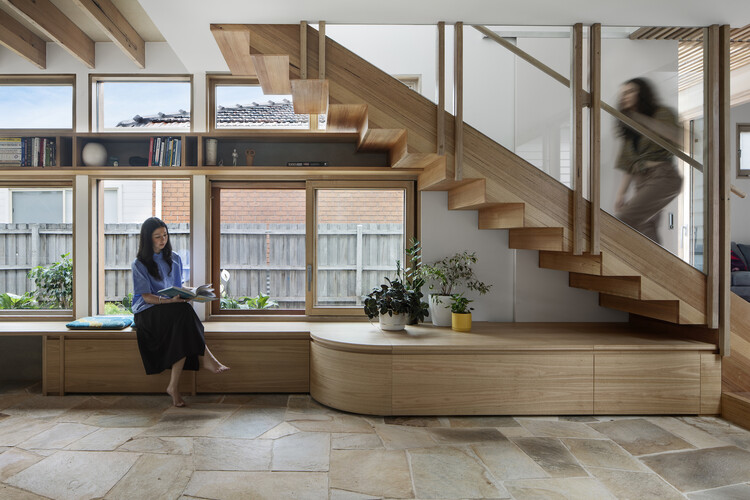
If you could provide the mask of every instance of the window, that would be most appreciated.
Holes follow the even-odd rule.
[[[394,277],[397,259],[404,263],[405,242],[414,234],[413,182],[382,181],[220,182],[211,183],[212,282],[218,286],[223,300],[212,302],[212,314],[254,314],[361,315],[361,297],[383,282],[384,276]]]
[[[183,265],[183,282],[187,285],[190,281],[191,257],[190,246],[191,182],[185,179],[135,180],[108,180],[99,180],[99,190],[102,224],[99,245],[102,250],[96,253],[99,257],[98,307],[100,314],[124,314],[133,290],[131,266],[137,255],[141,224],[149,217],[157,216],[167,224],[173,251],[180,255]]]
[[[738,124],[737,133],[737,176],[750,176],[750,124]]]
[[[215,183],[212,187],[212,224],[213,254],[212,271],[214,286],[219,285],[221,300],[212,302],[212,313],[247,314],[303,314],[305,309],[306,197],[304,183]]]
[[[0,129],[49,129],[74,130],[74,115],[75,75],[61,75],[49,77],[3,76],[0,79]]]
[[[0,308],[4,314],[12,314],[11,309],[36,310],[71,310],[73,306],[72,259],[73,240],[72,221],[72,188],[68,185],[53,185],[40,187],[0,185],[0,246],[4,251],[0,253]]]
[[[209,95],[209,127],[210,131],[238,129],[310,129],[310,115],[294,114],[291,95],[265,95],[256,79],[223,77],[209,77],[207,83]],[[321,128],[325,122],[324,115],[317,118]]]
[[[118,75],[90,75],[91,100],[90,111],[90,125],[92,131],[103,131],[130,132],[145,131],[153,133],[152,129],[159,128],[159,133],[171,131],[192,131],[192,76],[170,76],[150,75],[146,77]]]
[[[362,297],[383,282],[384,276],[393,277],[396,271],[396,261],[405,262],[405,244],[413,234],[413,197],[411,184],[404,182],[378,182],[366,187],[360,182],[321,182],[311,182],[308,187],[308,196],[314,200],[314,220],[312,240],[315,242],[311,286],[308,286],[308,314],[334,314],[361,315]]]

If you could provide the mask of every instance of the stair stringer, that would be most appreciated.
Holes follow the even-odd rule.
[[[489,203],[524,203],[524,228],[562,228],[560,251],[572,251],[573,207],[573,191],[470,126],[463,123],[464,150],[463,165],[464,179],[486,179],[486,196]],[[412,91],[395,79],[327,37],[325,74],[329,81],[330,103],[366,104],[368,108],[368,128],[405,129],[408,152],[429,153],[437,150],[437,106],[426,98]],[[602,211],[601,224],[601,248],[603,253],[612,255],[643,278],[643,287],[648,297],[660,297],[652,300],[678,301],[679,315],[675,322],[704,322],[706,280],[704,275],[668,252]],[[250,53],[288,53],[290,57],[290,74],[299,78],[299,27],[295,25],[247,25],[250,32]],[[443,110],[445,121],[445,163],[432,165],[420,175],[420,189],[448,190],[466,182],[453,180],[453,116]],[[308,72],[315,73],[318,61],[317,50],[318,31],[308,26]],[[584,227],[584,251],[587,251],[589,227]],[[429,177],[431,182],[421,182]]]

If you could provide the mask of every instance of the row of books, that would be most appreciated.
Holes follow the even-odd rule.
[[[149,149],[149,159],[148,166],[181,166],[182,142],[180,138],[172,137],[151,137]]]
[[[56,148],[55,138],[38,137],[14,138],[8,138],[0,137],[0,166],[31,167],[38,167],[55,166]]]

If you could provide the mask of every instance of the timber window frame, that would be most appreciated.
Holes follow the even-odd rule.
[[[8,135],[7,131],[13,131],[13,134],[20,135],[49,135],[52,133],[69,133],[76,130],[76,74],[59,74],[57,75],[0,75],[0,93],[6,87],[12,86],[19,87],[42,87],[46,86],[53,87],[71,87],[71,122],[69,127],[4,127],[0,126],[0,135]],[[45,110],[40,110],[39,114],[44,115],[44,111],[49,112],[49,108]],[[26,112],[34,114],[33,109]],[[45,106],[44,101],[40,105]]]
[[[747,123],[737,124],[736,145],[736,173],[737,177],[750,177],[750,124]],[[748,168],[742,168],[743,160],[743,143],[747,144],[745,149],[744,147],[744,162],[747,164]]]

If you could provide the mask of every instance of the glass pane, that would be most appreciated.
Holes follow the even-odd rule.
[[[71,188],[47,189],[29,189],[0,187],[0,309],[72,309],[72,207],[66,208],[66,197],[70,197]]]
[[[294,113],[291,95],[265,95],[259,85],[217,85],[215,88],[216,118],[215,128],[220,129],[259,128],[308,129],[310,116]],[[319,124],[323,125],[325,121],[323,114],[319,118]]]
[[[173,251],[180,255],[183,265],[183,283],[188,284],[190,280],[191,261],[190,246],[190,180],[101,180],[104,196],[103,204],[105,221],[103,251],[99,256],[104,258],[104,283],[100,283],[100,289],[104,289],[105,309],[101,314],[127,314],[133,288],[131,266],[137,255],[141,224],[148,218],[156,215],[168,225],[169,239]]]
[[[130,131],[141,128],[158,128],[162,131],[177,130],[185,130],[190,128],[191,101],[191,85],[189,81],[101,81],[96,84],[96,94],[94,98],[94,131]]]
[[[220,229],[221,309],[259,310],[266,309],[305,310],[305,202],[306,194],[304,189],[249,189],[221,189],[220,196],[221,225]]]
[[[570,161],[570,110],[571,98],[569,88],[519,57],[495,40],[470,27],[464,28],[464,117],[466,122],[487,136],[571,188]],[[490,30],[507,43],[518,48],[568,79],[570,68],[570,43],[571,29],[567,27],[547,27],[487,26]]]
[[[740,164],[739,166],[740,170],[744,170],[743,174],[747,175],[750,174],[750,130],[744,131],[744,130],[740,132],[739,137]]]
[[[316,194],[317,267],[315,307],[354,307],[362,305],[361,297],[383,282],[384,276],[394,278],[397,259],[404,263],[405,225],[405,190],[329,189],[319,189]]]
[[[0,128],[18,129],[73,129],[73,85],[0,85]]]
[[[629,27],[602,27],[602,100],[649,130],[649,136],[643,135],[608,112],[602,112],[601,145],[601,206],[624,222],[681,258],[699,268],[702,264],[704,213],[702,169],[703,159],[703,61],[702,32],[697,29],[693,35],[684,35],[685,30],[672,30],[678,35],[663,37],[661,29]],[[700,164],[697,168],[680,159],[674,151],[680,151]],[[656,139],[670,144],[672,151],[658,144]]]

